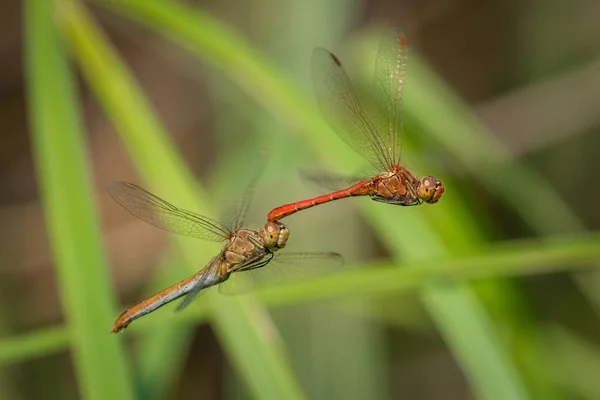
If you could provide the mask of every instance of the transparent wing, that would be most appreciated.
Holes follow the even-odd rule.
[[[229,280],[219,285],[219,292],[228,295],[246,293],[263,287],[291,282],[307,280],[333,272],[343,265],[343,258],[340,254],[331,252],[327,253],[278,253],[265,263],[258,262],[249,269],[244,269],[233,274]]]
[[[223,215],[233,216],[231,223],[232,231],[236,231],[243,227],[245,218],[251,205],[253,195],[257,184],[265,169],[270,156],[268,152],[261,150],[260,156],[252,158],[249,162],[245,162],[245,176],[244,178],[245,188],[241,194],[237,195],[235,200],[232,204],[232,207],[224,207],[227,213]]]
[[[220,282],[222,279],[218,276],[219,261],[221,258],[221,254],[220,256],[214,257],[208,265],[199,272],[191,290],[188,293],[178,305],[175,310],[175,312],[181,311],[190,305],[197,298],[207,292],[209,288]]]
[[[383,143],[387,145],[386,152],[386,157],[392,160],[393,164],[400,163],[402,147],[402,128],[403,94],[406,72],[408,52],[408,43],[405,35],[392,29],[382,36],[379,47],[375,68],[374,81],[378,120],[378,131]]]
[[[183,299],[177,306],[174,311],[179,312],[186,308],[194,301],[199,297],[206,293],[211,286],[214,285],[206,286],[198,285],[193,288]]]
[[[339,59],[333,54],[322,48],[316,48],[313,52],[311,64],[311,71],[314,88],[319,106],[325,119],[336,133],[348,144],[372,164],[375,168],[384,170],[391,166],[392,160],[387,158],[386,144],[379,135],[376,128],[367,116],[360,104],[350,81]]]
[[[176,207],[164,200],[134,184],[126,182],[111,182],[107,189],[114,200],[136,217],[148,223],[168,231],[179,234],[216,242],[225,240],[230,232],[228,228],[214,220]]]
[[[238,200],[236,206],[235,218],[233,222],[234,231],[242,228],[244,220],[250,207],[252,198],[254,194],[255,188],[262,174],[266,167],[267,156],[263,155],[258,160],[254,160],[251,164],[251,174],[250,179],[245,189]]]
[[[262,256],[245,264],[239,265],[235,272],[230,275],[230,279],[223,283],[219,287],[219,292],[223,294],[242,294],[254,290],[256,285],[251,277],[245,278],[238,278],[240,272],[245,272],[245,275],[251,274],[255,274],[264,267],[271,262],[274,256],[274,253],[270,252]]]
[[[245,218],[251,205],[251,203],[254,191],[254,185],[248,185],[242,193],[235,193],[235,199],[224,199],[224,205],[220,214],[222,220],[230,220],[229,226],[231,231],[236,231],[243,227]]]
[[[247,214],[251,204],[251,200],[253,196],[255,186],[254,182],[246,188],[236,203],[235,208],[234,220],[232,222],[233,230],[239,230],[243,226],[244,220]]]
[[[327,174],[322,174],[311,172],[306,172],[302,171],[301,175],[303,179],[314,183],[324,188],[334,191],[336,191],[348,188],[366,179],[370,179],[368,177],[348,176],[342,176]]]

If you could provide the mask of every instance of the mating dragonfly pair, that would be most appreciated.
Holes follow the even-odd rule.
[[[377,57],[374,76],[376,107],[372,115],[362,108],[348,77],[337,57],[321,47],[313,52],[311,69],[314,86],[321,111],[332,129],[350,146],[370,162],[380,172],[373,177],[356,181],[349,187],[310,199],[284,205],[274,209],[268,215],[268,221],[261,230],[242,228],[239,222],[232,229],[209,218],[178,208],[134,184],[123,182],[112,183],[108,191],[116,201],[135,216],[155,226],[175,233],[212,241],[226,241],[221,252],[196,274],[160,292],[123,312],[115,322],[111,332],[115,333],[124,329],[133,321],[180,297],[188,295],[176,309],[182,310],[207,288],[218,285],[221,292],[230,292],[229,278],[232,273],[244,272],[245,287],[251,287],[256,271],[270,263],[298,263],[306,268],[317,265],[324,269],[342,264],[342,257],[336,253],[308,253],[280,254],[276,252],[286,246],[290,232],[280,220],[297,212],[327,202],[353,196],[369,196],[376,201],[405,206],[437,202],[445,191],[442,181],[433,176],[417,178],[400,164],[402,145],[402,113],[404,81],[406,73],[408,47],[405,35],[390,31],[381,40]]]

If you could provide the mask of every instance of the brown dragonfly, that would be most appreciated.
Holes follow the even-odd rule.
[[[423,203],[436,203],[441,197],[445,189],[440,179],[434,176],[426,176],[419,179],[401,165],[403,92],[406,73],[408,50],[408,43],[405,35],[391,29],[380,41],[374,76],[376,106],[374,115],[370,116],[360,104],[350,81],[340,61],[335,55],[323,48],[316,48],[313,53],[311,65],[312,78],[317,99],[322,113],[330,126],[345,142],[366,159],[379,171],[383,171],[372,177],[358,181],[354,180],[352,185],[321,196],[284,205],[274,209],[268,215],[268,221],[276,221],[300,211],[317,205],[352,196],[369,196],[375,201],[404,206],[417,205]],[[333,187],[346,186],[349,179],[327,178],[326,182],[321,182]]]
[[[261,230],[242,228],[242,218],[247,210],[249,201],[239,207],[237,217],[231,229],[217,221],[177,207],[136,185],[128,182],[114,182],[109,185],[108,190],[113,199],[135,216],[148,223],[174,233],[211,241],[226,241],[221,252],[210,260],[199,272],[169,287],[129,308],[118,317],[111,330],[112,333],[120,332],[135,320],[181,297],[186,296],[175,310],[180,311],[189,305],[205,289],[219,284],[219,291],[223,293],[241,293],[268,282],[272,273],[258,274],[259,270],[269,264],[281,264],[281,275],[292,275],[293,266],[297,265],[302,277],[310,276],[310,272],[320,273],[339,266],[344,262],[338,253],[298,253],[274,254],[286,246],[291,231],[282,223],[277,221],[268,221]],[[231,273],[246,272],[242,278],[231,284],[223,284],[229,280]],[[268,269],[276,270],[270,265]]]

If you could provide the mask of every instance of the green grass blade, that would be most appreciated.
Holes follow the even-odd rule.
[[[180,324],[172,324],[167,326],[161,326],[146,333],[139,349],[140,359],[138,363],[140,390],[140,397],[146,400],[158,400],[168,398],[174,382],[179,378],[185,360],[193,338],[194,331],[191,326],[184,326]],[[177,345],[172,345],[174,340]]]
[[[75,368],[82,399],[125,399],[134,398],[125,358],[120,343],[112,338],[106,329],[114,315],[114,294],[110,285],[104,256],[100,243],[100,237],[88,171],[87,156],[78,114],[79,110],[65,52],[55,24],[53,3],[45,0],[26,1],[25,9],[27,82],[29,98],[29,113],[32,129],[32,139],[41,195],[54,258],[61,301],[68,324]],[[47,345],[52,343],[52,334],[44,338]]]
[[[192,178],[134,81],[85,10],[79,3],[72,3],[71,7],[63,12],[67,36],[88,83],[94,91],[117,128],[132,159],[144,177],[158,193],[167,193],[183,207],[205,214],[214,215],[208,212],[207,202],[200,202],[196,196],[200,193],[200,198],[209,199],[205,192],[195,191]],[[211,320],[225,351],[256,397],[266,399],[302,399],[303,395],[286,361],[280,344],[270,328],[270,321],[259,304],[248,298],[234,299],[209,293],[207,297],[211,304]],[[182,239],[178,242],[190,271],[197,271],[199,260],[207,261],[221,249],[213,244]]]
[[[29,359],[37,358],[63,351],[69,347],[70,343],[67,327],[62,326],[53,326],[8,338],[4,338],[0,340],[0,366],[22,362]]]
[[[437,285],[425,289],[421,294],[424,302],[439,326],[443,327],[445,338],[452,352],[456,354],[456,360],[462,364],[463,370],[468,371],[470,380],[477,398],[486,399],[524,399],[529,397],[526,389],[522,384],[516,368],[511,365],[512,361],[506,352],[491,319],[468,285]]]
[[[433,282],[452,282],[466,280],[491,278],[501,276],[526,275],[548,273],[567,272],[575,268],[597,268],[596,264],[600,256],[600,233],[573,236],[559,237],[543,241],[519,241],[495,246],[476,255],[448,260],[421,261],[391,265],[387,263],[367,264],[356,270],[346,270],[334,275],[322,277],[311,281],[276,286],[263,289],[259,294],[260,298],[271,307],[281,307],[300,304],[344,296],[362,296],[385,295],[391,293],[400,293],[421,288]],[[66,328],[55,327],[0,340],[0,366],[12,363],[20,362],[52,352],[63,351],[68,345]],[[191,320],[205,320],[207,316],[205,303],[193,312],[175,315],[165,313],[151,320],[140,320],[137,325],[132,325],[131,330],[135,332],[154,332],[157,327],[172,323],[185,325]]]

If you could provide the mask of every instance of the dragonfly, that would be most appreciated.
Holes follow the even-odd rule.
[[[283,269],[296,265],[306,277],[311,270],[340,266],[343,262],[342,256],[337,253],[298,253],[276,254],[276,252],[286,246],[290,233],[289,229],[280,221],[268,221],[261,230],[242,228],[242,218],[248,208],[248,201],[238,207],[238,213],[231,228],[213,219],[179,208],[138,186],[128,182],[112,182],[108,187],[108,192],[115,201],[136,217],[155,226],[174,233],[201,239],[225,243],[220,253],[212,258],[202,269],[193,275],[161,291],[124,311],[116,320],[110,332],[115,333],[122,331],[132,322],[181,297],[186,296],[175,311],[183,310],[199,295],[212,286],[219,285],[219,291],[226,294],[242,293],[266,282],[257,272],[268,264],[281,264]],[[227,285],[230,274],[245,272],[243,280]],[[285,274],[289,271],[281,271]]]
[[[434,176],[426,176],[419,179],[401,164],[402,143],[403,99],[408,53],[408,42],[406,36],[391,29],[381,39],[376,60],[374,77],[375,95],[375,113],[368,113],[359,102],[354,89],[338,57],[324,48],[316,48],[313,52],[311,63],[311,75],[318,104],[325,119],[338,136],[368,161],[378,171],[383,171],[372,177],[360,180],[335,177],[328,178],[320,182],[337,190],[331,193],[277,207],[268,214],[268,221],[276,221],[300,211],[324,203],[353,196],[369,196],[375,201],[404,206],[438,202],[445,190],[442,181]],[[348,182],[353,182],[348,188]]]

